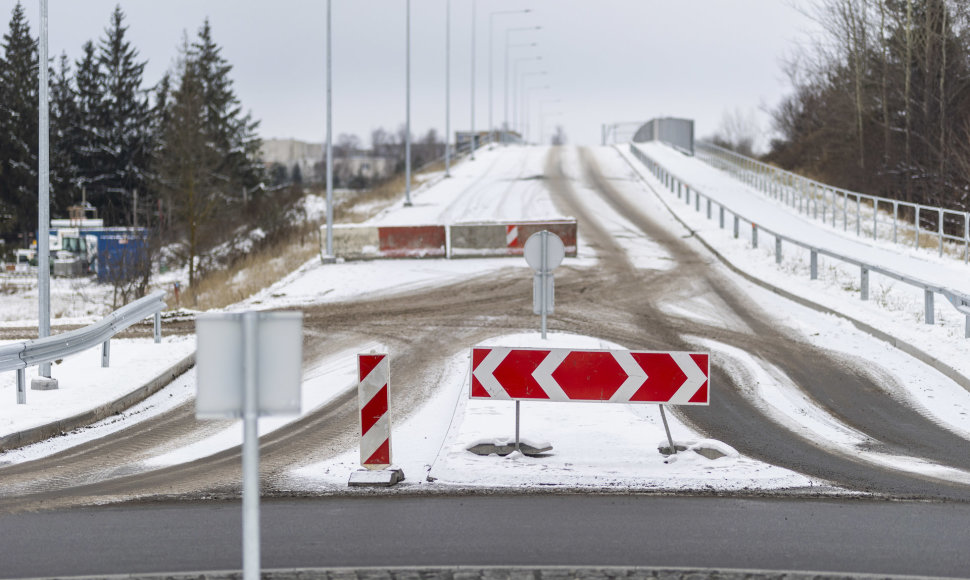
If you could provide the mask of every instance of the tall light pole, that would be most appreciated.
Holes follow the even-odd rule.
[[[532,9],[525,9],[523,10],[510,10],[491,12],[489,22],[488,57],[489,104],[488,111],[489,111],[488,124],[490,135],[490,145],[495,142],[494,134],[493,109],[493,49],[492,45],[494,33],[493,28],[495,16],[530,13]]]
[[[446,121],[445,132],[445,177],[451,177],[450,170],[450,22],[451,0],[446,0],[446,43],[445,100]]]
[[[404,206],[408,207],[412,206],[410,193],[411,187],[411,147],[410,114],[411,110],[410,103],[410,47],[410,0],[406,0],[406,128],[405,143],[406,195]]]
[[[545,105],[551,104],[562,103],[561,99],[546,99],[539,102],[539,137],[538,142],[540,145],[544,143],[545,137],[545,120],[546,116],[558,116],[562,115],[562,111],[548,112],[544,111]]]
[[[326,254],[323,259],[324,263],[332,263],[336,261],[333,251],[333,161],[332,142],[332,37],[331,14],[331,0],[327,0],[327,42],[326,101],[326,122],[327,126],[326,133],[327,146],[326,169],[327,226],[326,241]]]
[[[38,273],[39,313],[38,338],[50,337],[50,287],[49,242],[49,126],[48,40],[48,0],[40,0],[39,81],[38,155],[38,238],[37,242],[38,262]],[[51,366],[50,362],[39,365],[39,374],[43,377],[51,378]]]
[[[510,34],[514,32],[520,32],[530,30],[542,30],[539,25],[534,27],[522,27],[506,29],[505,42],[505,56],[504,107],[504,130],[509,131],[509,73],[509,44]]]
[[[526,71],[521,74],[518,74],[517,66],[514,77],[513,96],[513,129],[520,132],[520,136],[524,137],[524,132],[521,132],[521,103],[523,91],[521,89],[523,81],[530,76],[545,75],[547,71]],[[530,60],[541,60],[540,56]]]
[[[535,90],[546,90],[551,89],[549,85],[540,86],[527,87],[525,91],[524,118],[523,118],[525,130],[526,141],[529,142],[531,134],[531,123],[530,110],[531,96],[530,91]]]
[[[472,0],[472,18],[471,41],[471,116],[470,147],[471,145],[470,159],[475,161],[475,145],[476,141],[475,136],[475,74],[476,22],[477,0]]]

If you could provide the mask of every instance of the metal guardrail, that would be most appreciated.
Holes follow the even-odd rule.
[[[0,346],[0,372],[16,370],[18,374],[17,381],[18,404],[26,403],[25,368],[51,362],[70,355],[87,350],[100,344],[102,345],[102,367],[108,367],[110,356],[110,338],[122,331],[148,317],[154,314],[154,341],[159,344],[161,337],[160,312],[166,308],[164,291],[157,291],[111,313],[99,321],[85,327],[43,338],[18,342]]]
[[[775,251],[776,263],[780,263],[782,258],[782,243],[786,242],[807,249],[810,253],[810,276],[812,280],[818,279],[818,255],[824,255],[860,268],[860,294],[863,302],[869,299],[869,273],[874,272],[924,290],[924,320],[926,324],[934,325],[934,294],[941,294],[953,305],[956,310],[965,316],[965,337],[970,339],[970,295],[936,285],[880,266],[869,264],[848,256],[787,236],[758,224],[699,191],[681,178],[673,174],[638,148],[635,144],[630,143],[630,151],[669,190],[690,205],[692,192],[696,211],[701,212],[701,198],[706,198],[707,219],[712,219],[712,206],[718,206],[720,228],[725,229],[725,214],[730,213],[733,217],[733,236],[738,239],[740,232],[740,222],[746,222],[751,225],[752,247],[758,248],[758,231],[766,232],[775,239]]]
[[[922,233],[936,238],[939,253],[942,257],[945,241],[963,244],[963,260],[970,263],[970,213],[933,206],[929,206],[855,192],[831,186],[758,161],[712,144],[698,142],[696,146],[696,157],[711,165],[728,172],[766,195],[834,227],[841,221],[844,231],[850,231],[850,225],[860,237],[871,226],[872,239],[876,239],[880,230],[880,212],[884,215],[892,208],[892,242],[898,243],[900,209],[907,209],[912,213],[915,230],[914,247],[919,248]],[[922,220],[935,216],[935,229],[922,227]],[[862,208],[864,204],[872,208],[872,219],[863,219]],[[947,223],[952,231],[962,225],[963,232],[960,236],[947,232]],[[884,227],[890,227],[888,220],[883,218]]]

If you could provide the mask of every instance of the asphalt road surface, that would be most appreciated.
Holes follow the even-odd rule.
[[[644,566],[800,570],[897,575],[965,576],[970,567],[969,505],[939,503],[620,496],[544,495],[538,496],[432,497],[366,497],[264,502],[262,513],[262,561],[264,569],[325,567],[482,566],[501,565],[526,566]],[[91,508],[0,517],[0,578],[228,570],[241,568],[240,505],[235,502],[222,503]]]

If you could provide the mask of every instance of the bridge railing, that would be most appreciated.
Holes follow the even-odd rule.
[[[764,163],[710,143],[700,142],[696,144],[696,157],[715,167],[725,171],[769,197],[796,209],[800,213],[846,231],[874,239],[880,238],[899,243],[902,234],[913,237],[912,245],[917,248],[936,245],[941,257],[947,245],[962,253],[964,262],[970,261],[970,213],[966,212],[908,202],[851,191],[831,186]]]
[[[17,370],[17,402],[23,405],[26,401],[26,385],[25,368],[51,362],[89,349],[100,344],[102,348],[102,367],[108,367],[110,358],[110,340],[113,336],[150,316],[154,315],[154,339],[157,344],[161,339],[161,329],[160,312],[166,308],[164,291],[156,291],[113,312],[97,322],[82,328],[39,339],[20,341],[0,346],[0,372]]]
[[[690,184],[680,176],[675,175],[631,142],[630,151],[665,187],[689,205],[693,204],[699,213],[704,199],[708,219],[713,219],[713,208],[717,208],[720,228],[725,229],[727,213],[733,218],[733,238],[739,238],[742,221],[750,226],[752,246],[757,249],[759,231],[774,237],[776,263],[781,263],[783,243],[788,243],[808,250],[810,255],[810,276],[812,280],[818,279],[818,256],[823,255],[860,268],[860,289],[861,301],[869,300],[869,273],[874,272],[924,290],[924,322],[931,325],[935,323],[934,296],[939,294],[945,297],[957,311],[965,316],[965,337],[970,339],[970,295],[916,278],[881,266],[867,263],[846,255],[786,235],[766,227],[711,198]]]

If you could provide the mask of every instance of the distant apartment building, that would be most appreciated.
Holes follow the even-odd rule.
[[[299,166],[301,176],[304,182],[322,182],[326,174],[320,171],[321,164],[325,158],[325,145],[321,143],[309,143],[292,139],[265,139],[262,143],[261,155],[264,162],[268,167],[278,163],[286,167],[291,174],[294,166]]]
[[[265,139],[262,146],[262,158],[268,168],[277,163],[286,167],[291,174],[294,166],[298,165],[304,183],[320,183],[326,179],[326,145],[321,143],[309,143],[291,139]],[[360,150],[351,152],[343,152],[335,146],[334,171],[335,181],[339,187],[350,187],[356,182],[369,182],[391,176],[394,172],[395,162],[392,158],[373,155],[371,151]]]

